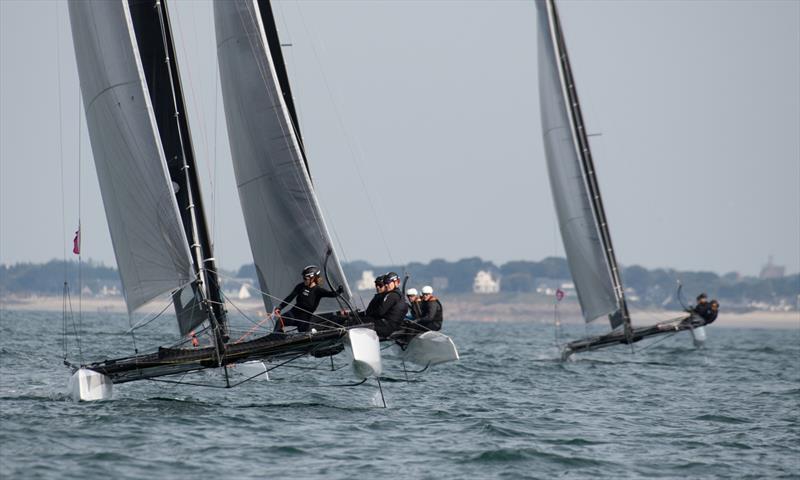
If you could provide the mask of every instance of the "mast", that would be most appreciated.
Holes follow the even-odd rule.
[[[182,330],[190,330],[207,318],[213,328],[219,346],[224,345],[225,325],[225,314],[212,250],[212,246],[203,207],[197,170],[171,31],[166,0],[128,0],[137,41],[162,144],[166,158],[170,176],[173,183],[185,232],[190,244],[197,280],[191,287],[194,296],[200,304],[190,303],[181,306],[176,300],[176,308]],[[188,311],[189,318],[184,322],[181,318]]]
[[[310,178],[310,171],[303,140],[300,130],[300,126],[289,81],[288,73],[283,55],[280,41],[272,7],[271,0],[258,0],[258,5],[264,29],[269,51],[271,55],[280,90],[285,104],[291,118],[292,127],[296,136],[304,163],[306,169]]]
[[[583,172],[583,177],[594,215],[596,225],[603,247],[605,257],[619,310],[608,315],[613,329],[624,323],[626,331],[630,331],[630,317],[618,266],[612,242],[587,135],[562,29],[554,0],[545,0],[555,52],[561,76],[562,88],[565,98],[576,148]]]

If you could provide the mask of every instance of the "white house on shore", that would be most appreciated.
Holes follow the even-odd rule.
[[[500,290],[500,279],[494,279],[490,272],[481,270],[475,276],[473,284],[473,293],[485,294],[498,293]]]

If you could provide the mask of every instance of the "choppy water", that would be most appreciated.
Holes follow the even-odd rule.
[[[61,366],[61,314],[4,311],[0,323],[0,478],[355,478],[644,478],[799,478],[800,469],[800,331],[710,328],[707,349],[695,350],[684,333],[631,356],[622,349],[581,355],[565,363],[556,360],[552,327],[528,324],[447,323],[445,328],[459,346],[463,361],[416,375],[411,382],[385,380],[383,384],[388,408],[381,408],[377,385],[335,389],[324,385],[348,380],[347,368],[336,372],[290,369],[275,374],[270,382],[250,382],[232,391],[141,382],[115,386],[114,401],[76,404],[65,393],[69,370]],[[130,339],[121,333],[127,325],[126,316],[93,314],[85,317],[84,353],[130,353]],[[397,380],[404,378],[397,362],[386,361],[387,375]]]

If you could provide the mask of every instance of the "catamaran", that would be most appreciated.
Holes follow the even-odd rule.
[[[351,293],[327,229],[313,186],[270,2],[261,0],[217,1],[214,6],[221,83],[236,179],[263,302],[268,313],[296,283],[303,266],[317,261],[322,265],[326,282],[341,294],[323,301],[309,331],[298,335],[272,332],[251,339],[255,328],[233,338],[220,282],[207,225],[166,0],[70,1],[69,8],[82,94],[100,186],[129,315],[157,297],[170,292],[182,340],[147,353],[86,364],[66,363],[74,370],[69,386],[76,400],[106,399],[112,396],[112,385],[138,380],[175,381],[160,378],[221,367],[227,388],[242,383],[230,381],[227,366],[244,364],[254,374],[245,381],[308,355],[323,357],[346,351],[357,379],[380,378],[383,369],[378,336],[351,305]],[[426,366],[459,359],[452,339],[438,332],[424,332],[404,346],[402,359]],[[203,346],[197,337],[209,339]]]
[[[73,369],[69,387],[75,400],[111,399],[114,384],[220,368],[224,374],[226,388],[232,386],[226,366],[264,360],[277,363],[269,367],[262,363],[255,376],[304,356],[329,356],[346,349],[351,357],[354,374],[361,380],[381,375],[382,367],[378,337],[367,325],[332,326],[302,335],[283,336],[267,335],[248,340],[232,341],[205,216],[191,136],[165,0],[119,0],[111,1],[73,1],[68,4],[83,102],[104,206],[129,314],[163,294],[171,293],[182,340],[150,352],[84,364],[65,363]],[[286,233],[294,248],[274,249],[275,241],[259,251],[258,263],[260,277],[280,278],[299,257],[294,252],[318,255],[322,234],[311,241],[315,224],[324,234],[321,219],[313,219],[304,208],[314,203],[313,196],[306,191],[275,207],[272,202],[287,198],[277,194],[258,199],[260,207],[274,209],[275,215],[287,218],[283,225],[300,224],[303,235],[293,229]],[[336,278],[346,285],[337,261]],[[256,205],[243,202],[248,214]],[[205,346],[195,339],[200,336],[209,340]],[[262,166],[252,164],[251,173]],[[253,182],[256,190],[263,186]]]
[[[585,126],[560,20],[554,0],[537,0],[539,42],[538,53],[539,88],[542,129],[547,167],[562,240],[584,318],[587,323],[608,316],[612,330],[605,334],[569,342],[562,348],[562,358],[566,359],[572,354],[620,344],[632,344],[648,337],[690,329],[696,345],[705,341],[704,319],[689,312],[670,321],[646,327],[633,327],[604,208]]]
[[[342,292],[336,299],[323,299],[314,327],[324,329],[326,320],[337,322],[336,312],[346,310],[357,324],[358,312],[352,305],[352,295],[329,235],[311,179],[309,165],[272,7],[270,0],[214,1],[214,14],[222,92],[236,180],[265,310],[270,312],[285,294],[291,291],[298,280],[298,272],[312,260],[321,262],[328,285],[334,289],[342,285]],[[459,359],[453,340],[440,332],[426,331],[403,343],[397,351],[400,359],[426,367]]]

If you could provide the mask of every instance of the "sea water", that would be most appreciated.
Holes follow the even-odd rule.
[[[305,359],[294,367],[271,371],[269,381],[251,381],[231,390],[141,381],[115,386],[113,401],[74,404],[65,392],[70,371],[63,365],[62,324],[60,313],[3,311],[0,320],[0,478],[431,478],[798,478],[800,467],[800,330],[709,327],[706,348],[696,350],[686,332],[631,354],[627,347],[578,355],[565,362],[559,361],[552,326],[534,323],[474,323],[447,321],[444,328],[460,349],[461,361],[405,376],[401,362],[385,358],[385,378],[381,385],[386,408],[375,380],[353,388],[332,386],[353,381],[343,359],[335,357],[333,373],[328,359]],[[126,315],[83,314],[81,352],[86,361],[134,353]],[[210,371],[191,377],[195,381],[223,384],[220,371]],[[162,333],[138,334],[137,347],[150,346]],[[67,347],[71,360],[80,356],[73,338]],[[582,335],[583,327],[566,327],[565,336]]]

